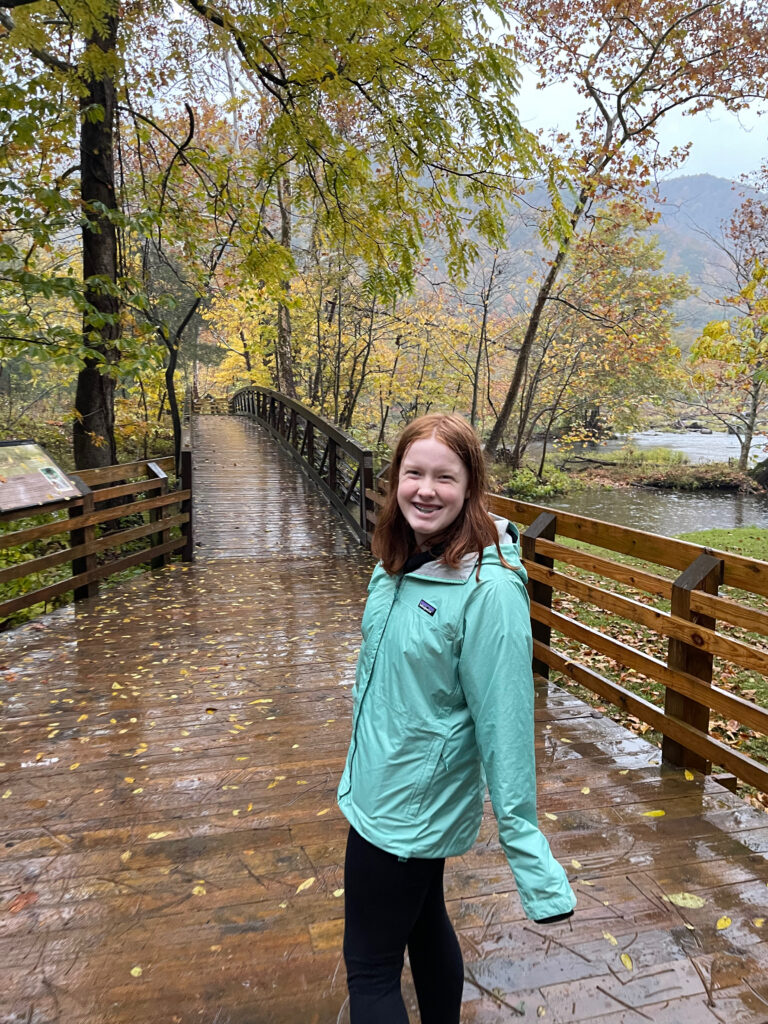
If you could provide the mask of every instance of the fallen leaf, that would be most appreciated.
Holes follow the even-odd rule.
[[[34,904],[38,901],[38,894],[33,892],[21,892],[12,900],[8,908],[9,912],[13,914],[19,913],[27,907]]]
[[[690,770],[686,769],[684,773],[685,778],[687,781],[691,781],[695,778],[694,774]]]
[[[662,899],[679,907],[690,909],[699,909],[705,905],[706,900],[697,895],[685,892],[662,895]]]
[[[152,840],[156,840],[164,838],[173,834],[171,831],[161,831],[159,832],[154,832],[149,834],[148,838]]]
[[[573,859],[572,858],[571,863],[574,868],[578,870],[581,869],[582,865],[577,859]]]
[[[200,896],[206,894],[206,890],[204,885],[196,885],[192,890],[193,895]]]
[[[330,812],[328,811],[332,808],[328,807],[319,811],[316,816],[322,816],[328,813]]]
[[[618,940],[609,932],[603,930],[603,938],[610,942],[610,944],[614,946],[618,945]]]
[[[626,953],[622,953],[620,959],[622,963],[627,970],[633,970],[633,963],[631,957]]]
[[[732,922],[731,918],[727,916],[723,916],[718,919],[716,926],[718,931],[727,929],[731,926]]]
[[[140,977],[143,973],[143,967],[136,965],[130,971],[131,975],[136,978]]]
[[[298,887],[296,891],[297,894],[309,888],[313,885],[316,880],[315,876],[311,876],[301,883]]]
[[[752,919],[752,924],[757,928],[762,928],[765,922],[765,918],[760,917],[758,918]]]
[[[656,809],[658,810],[654,810],[643,812],[643,816],[651,817],[655,818],[665,816],[666,812],[660,809]]]
[[[344,889],[342,888],[337,888],[339,889],[334,890],[333,895],[336,899],[340,897],[344,894]]]
[[[556,814],[548,812],[545,812],[545,817],[549,819],[550,820],[558,820]]]
[[[120,858],[121,862],[126,863],[130,859],[132,855],[132,851],[128,850],[121,853]]]
[[[589,786],[586,786],[581,789],[581,794],[585,795],[589,794],[591,791]]]

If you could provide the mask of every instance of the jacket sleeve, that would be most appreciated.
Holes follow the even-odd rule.
[[[515,878],[523,909],[529,918],[537,920],[570,912],[577,902],[561,865],[553,857],[548,842],[537,826],[533,711],[534,693],[531,665],[532,649],[528,599],[522,580],[510,572],[510,577],[480,583],[471,595],[464,612],[462,645],[459,660],[459,678],[475,727],[475,734],[499,831],[499,838]]]

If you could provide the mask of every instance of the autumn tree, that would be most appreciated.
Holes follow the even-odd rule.
[[[476,233],[492,235],[500,230],[499,187],[520,167],[530,173],[532,145],[511,103],[518,76],[513,56],[497,43],[485,19],[489,10],[504,16],[496,0],[489,5],[396,0],[395,6],[300,1],[290,7],[185,0],[183,18],[173,18],[166,2],[121,9],[110,2],[0,0],[1,100],[17,113],[15,141],[26,147],[31,169],[48,139],[31,137],[41,113],[58,104],[60,154],[49,161],[47,194],[28,186],[46,222],[66,217],[81,230],[82,267],[73,275],[39,274],[38,294],[53,291],[78,311],[82,322],[79,343],[68,333],[67,349],[79,363],[75,443],[78,466],[99,464],[114,459],[114,386],[125,351],[124,318],[141,303],[141,282],[130,281],[122,262],[126,232],[151,233],[146,221],[127,221],[114,180],[118,117],[135,117],[161,138],[175,138],[154,116],[157,109],[195,94],[217,95],[213,80],[225,67],[231,87],[232,137],[228,155],[242,157],[242,172],[228,180],[215,202],[238,228],[226,246],[239,252],[247,284],[277,280],[284,291],[293,269],[297,225],[313,203],[320,210],[325,231],[361,262],[366,293],[391,296],[410,287],[422,242],[429,233],[446,238],[451,268],[459,274],[472,259]],[[290,388],[290,302],[280,301],[283,312],[278,339],[282,382]],[[27,238],[10,255],[17,289],[31,289]],[[178,140],[169,168],[186,164],[189,146]],[[22,317],[13,338],[23,344],[37,340]],[[45,330],[37,341],[46,347],[58,342]],[[167,355],[171,378],[175,351],[173,339]],[[157,220],[171,208],[144,211]]]
[[[641,424],[644,405],[665,400],[680,383],[679,351],[674,343],[675,304],[691,293],[686,279],[663,271],[664,256],[655,237],[646,235],[647,222],[641,209],[624,203],[611,205],[593,220],[591,229],[574,240],[569,261],[550,297],[523,378],[513,417],[514,437],[511,462],[517,466],[532,439],[544,439],[539,471],[552,433],[574,440],[595,440],[607,431],[635,429]]]
[[[674,167],[685,153],[684,145],[667,154],[659,154],[656,130],[664,115],[677,108],[690,115],[712,108],[718,101],[731,110],[740,110],[754,97],[765,96],[765,8],[754,3],[671,0],[650,4],[643,0],[628,0],[618,5],[611,0],[553,0],[545,5],[534,0],[517,0],[506,5],[516,31],[507,38],[517,57],[533,67],[542,86],[569,81],[584,98],[585,106],[571,134],[557,136],[551,147],[551,173],[561,181],[566,200],[563,217],[551,216],[545,236],[551,239],[510,382],[486,446],[491,453],[500,445],[516,403],[546,307],[550,302],[579,232],[606,200],[619,194],[635,199],[652,184],[656,172]]]

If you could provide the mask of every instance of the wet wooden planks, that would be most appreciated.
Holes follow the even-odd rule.
[[[199,500],[217,509],[215,528],[197,524],[203,558],[105,591],[99,599],[0,637],[2,719],[0,737],[0,1021],[4,1024],[213,1023],[222,1024],[329,1024],[346,1019],[344,973],[341,958],[344,825],[333,798],[345,752],[359,620],[371,563],[332,516],[303,515],[291,462],[274,475],[268,517],[235,489],[229,514],[198,468]],[[448,863],[447,893],[467,964],[463,1021],[478,1024],[515,1020],[610,1024],[768,1021],[768,820],[713,782],[660,767],[658,751],[556,688],[539,684],[536,709],[541,821],[579,894],[579,911],[570,923],[545,928],[524,919],[489,817],[472,852]],[[229,515],[247,517],[252,541],[269,537],[249,558],[224,558]],[[252,427],[237,421],[228,443],[233,464]],[[289,515],[289,528],[271,521]],[[415,1022],[413,989],[406,985]]]
[[[265,429],[243,417],[225,416],[199,416],[194,421],[193,474],[195,501],[196,557],[223,557],[268,558],[350,553],[358,548],[358,542],[312,484],[300,472],[295,461],[277,445]]]

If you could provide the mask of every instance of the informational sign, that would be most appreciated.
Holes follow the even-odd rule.
[[[0,442],[0,512],[23,510],[74,497],[80,497],[80,493],[66,475],[37,443],[30,441]]]

